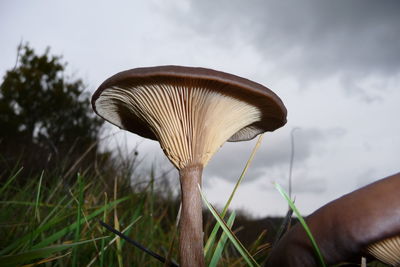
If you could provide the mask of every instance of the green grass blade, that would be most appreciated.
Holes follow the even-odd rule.
[[[66,207],[72,204],[73,199],[71,199],[64,205],[62,205],[65,200],[67,200],[67,195],[63,195],[58,201],[56,205],[55,204],[49,213],[48,213],[46,217],[45,217],[41,220],[40,225],[41,226],[45,225],[46,223],[50,221],[54,218],[59,217],[63,217],[60,215],[64,213],[61,213],[64,211]]]
[[[37,203],[32,201],[15,201],[9,200],[11,201],[0,201],[0,204],[3,205],[17,205],[30,206],[34,206],[38,205],[38,207],[65,207],[63,206],[54,204],[44,203],[40,203],[42,202]]]
[[[222,255],[223,250],[227,241],[228,237],[228,236],[224,233],[223,232],[220,238],[209,265],[209,267],[216,267]],[[234,213],[236,212],[232,212],[232,213],[228,219],[227,224],[227,225],[231,229],[234,222],[236,214]]]
[[[39,243],[34,246],[33,248],[38,248],[46,246],[58,240],[66,234],[71,232],[75,230],[78,226],[79,225],[83,224],[86,220],[82,218],[78,221],[64,228],[52,235],[48,237]],[[110,208],[130,198],[129,197],[128,195],[127,197],[125,197],[109,203],[101,208],[88,215],[86,219],[89,220],[95,217],[103,212],[109,208]]]
[[[119,267],[123,267],[122,249],[121,240],[122,239],[118,238],[115,243],[116,247],[116,253],[118,265]],[[114,207],[114,226],[119,232],[120,228],[120,224],[117,209],[117,207]],[[118,185],[118,178],[114,179],[114,196],[113,194],[114,200],[117,198],[118,189],[117,191]]]
[[[112,244],[120,237],[116,235],[113,239],[109,241],[109,242],[106,246],[102,244],[106,241],[104,240],[106,239],[101,239],[102,245],[101,249],[98,253],[89,263],[86,267],[91,267],[89,266],[93,265],[96,260],[96,259],[100,257],[99,262],[100,260],[100,266],[102,266],[104,259],[102,259],[103,256],[106,249],[112,245]],[[137,222],[142,218],[140,217],[139,217],[135,220],[124,229],[123,229],[121,233],[125,233],[126,232]]]
[[[231,194],[221,214],[221,217],[224,218],[226,213],[235,194],[245,175],[257,151],[261,144],[263,138],[263,134],[261,134],[258,139],[256,144],[253,149],[249,158]],[[204,250],[204,252],[206,260],[210,258],[212,253],[210,249],[214,244],[217,233],[219,229],[219,225],[220,224],[216,223],[206,243]]]
[[[222,215],[223,218],[228,210],[228,209],[239,186],[243,180],[244,177],[247,172],[248,168],[249,168],[252,161],[253,160],[256,153],[261,144],[263,138],[263,134],[261,134],[258,139],[250,155],[249,159],[248,159],[244,168],[242,171],[242,172],[239,179],[234,188],[226,204],[221,215]]]
[[[4,194],[3,193],[13,181],[14,181],[21,171],[22,171],[23,167],[21,167],[13,176],[9,178],[5,184],[1,187],[0,191],[0,195]]]
[[[325,267],[326,265],[324,261],[323,257],[311,232],[304,219],[301,215],[300,213],[293,202],[284,190],[278,183],[274,183],[274,184],[276,188],[279,192],[286,200],[291,208],[297,216],[301,224],[305,230],[311,242],[315,252],[317,255],[320,265],[320,266]]]
[[[82,241],[74,243],[57,245],[32,250],[24,252],[14,255],[0,256],[1,266],[5,267],[8,266],[15,266],[26,263],[35,259],[48,257],[57,252],[62,251],[66,249],[75,247],[79,245],[95,241],[100,239],[107,238],[105,237],[102,237],[93,239]]]
[[[204,202],[225,233],[238,251],[249,266],[254,267],[254,266],[258,267],[259,265],[254,259],[252,256],[229,228],[222,218],[215,209],[207,200],[200,187],[199,185],[199,190]]]
[[[79,222],[81,221],[81,212],[83,201],[84,185],[83,178],[78,172],[77,178],[78,190],[77,208],[77,225],[76,225],[74,242],[78,242],[79,241],[81,232],[81,223],[78,223]],[[75,267],[77,264],[77,249],[76,246],[73,250],[72,255],[72,266]]]
[[[10,253],[11,251],[21,247],[25,245],[30,240],[39,235],[50,228],[54,225],[60,222],[69,217],[70,216],[61,216],[63,217],[52,218],[54,219],[50,222],[42,226],[37,228],[32,232],[31,232],[20,238],[15,240],[9,245],[0,251],[0,255],[4,255]]]
[[[40,221],[40,219],[39,204],[41,189],[42,180],[43,178],[44,172],[43,170],[40,176],[38,187],[36,198],[35,205],[35,216],[38,221]]]
[[[8,253],[18,247],[23,245],[33,237],[35,237],[39,235],[43,232],[51,228],[56,224],[64,220],[70,216],[64,216],[62,217],[57,217],[40,227],[39,227],[32,232],[16,240],[8,246],[0,251],[0,255],[4,255]],[[43,240],[32,248],[40,248],[48,245],[58,240],[63,236],[68,233],[72,231],[76,228],[77,222],[66,227],[47,238]],[[131,197],[129,196],[118,199],[119,200],[111,202],[90,214],[87,218],[89,220],[95,217],[111,207],[129,199]],[[83,219],[78,223],[84,223]]]
[[[103,267],[104,265],[104,253],[103,253],[105,250],[105,242],[104,238],[101,242],[101,248],[98,256],[100,256],[99,263],[100,261],[100,267]],[[105,197],[104,198],[104,206],[106,206],[108,200],[107,195],[108,194],[104,193]],[[107,213],[106,210],[104,210],[103,215],[103,219],[104,223],[106,221],[106,217]],[[102,235],[105,232],[103,228],[101,228]],[[95,257],[92,261],[94,262],[96,258]],[[91,265],[89,262],[88,267]]]

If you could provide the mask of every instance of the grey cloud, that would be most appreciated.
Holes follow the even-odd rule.
[[[376,177],[378,172],[377,171],[377,170],[373,168],[369,168],[361,173],[356,177],[356,184],[357,188],[360,188],[369,184],[376,180],[378,178],[384,178],[382,177]]]
[[[356,177],[356,187],[359,188],[363,187],[374,182],[378,180],[383,179],[394,174],[397,170],[393,172],[392,170],[388,171],[377,168],[371,167],[364,170],[366,171],[361,171]]]
[[[326,191],[327,187],[327,180],[323,177],[311,176],[307,170],[303,170],[302,173],[296,175],[292,181],[292,195],[295,196],[299,194],[308,193],[321,193]],[[273,182],[279,183],[288,193],[288,181],[287,177],[281,177]],[[265,190],[272,191],[276,191],[274,185],[268,179],[262,186]],[[265,176],[269,176],[268,172]]]
[[[379,101],[383,101],[383,99],[381,95],[377,92],[378,90],[373,91],[369,89],[367,93],[365,89],[362,85],[358,84],[357,80],[362,80],[362,77],[355,78],[354,76],[345,75],[344,74],[340,80],[342,86],[348,95],[351,96],[355,95],[365,102],[370,103]],[[383,86],[379,88],[385,88],[385,86]]]
[[[302,177],[304,178],[300,180],[294,180],[292,185],[293,189],[293,194],[295,195],[301,193],[322,193],[322,192],[326,191],[326,187],[327,181],[322,177],[314,177],[310,178],[306,177]]]
[[[368,75],[375,75],[382,76],[393,75],[400,72],[400,15],[400,1],[390,0],[384,2],[371,0],[333,1],[327,1],[309,0],[300,2],[295,0],[281,1],[271,1],[260,0],[246,1],[234,0],[212,1],[198,1],[190,0],[189,8],[185,11],[178,12],[174,10],[174,17],[180,21],[185,21],[180,25],[186,25],[200,35],[215,38],[216,43],[229,47],[231,43],[239,40],[252,45],[266,62],[273,63],[275,69],[304,81],[308,82],[337,75],[347,75],[348,79],[358,79]],[[356,89],[360,92],[366,89]]]
[[[291,151],[289,135],[282,135],[277,136],[272,134],[266,134],[263,141],[263,144],[257,153],[246,176],[246,181],[250,181],[262,177],[288,177],[289,164]],[[242,143],[225,144],[221,150],[211,161],[205,170],[205,176],[215,176],[234,181],[239,177],[249,157],[251,150],[255,143],[241,142]],[[318,150],[324,151],[324,142],[335,138],[339,138],[346,132],[340,128],[321,129],[315,128],[304,128],[295,132],[295,147],[294,168],[305,168],[305,162]],[[204,182],[207,183],[206,179]]]

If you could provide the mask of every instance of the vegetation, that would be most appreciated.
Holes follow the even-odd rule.
[[[64,73],[66,64],[61,62],[61,57],[51,56],[48,48],[43,55],[38,55],[27,45],[19,46],[17,65],[7,72],[0,87],[0,122],[5,130],[0,132],[0,265],[10,265],[46,263],[48,265],[71,266],[124,266],[129,263],[143,266],[160,265],[155,259],[120,239],[100,225],[99,220],[104,221],[146,247],[173,261],[177,260],[176,241],[176,223],[179,206],[179,200],[175,190],[168,186],[168,180],[165,176],[155,177],[153,171],[138,177],[134,172],[137,161],[137,152],[131,153],[135,158],[126,159],[123,155],[111,156],[110,152],[99,152],[98,144],[101,122],[94,118],[81,80],[72,80]],[[245,261],[227,241],[228,236],[224,236],[215,228],[211,236],[214,242],[208,242],[207,256],[211,266],[231,264],[242,265]],[[263,237],[251,248],[251,252],[265,251],[266,246],[261,246]],[[210,214],[205,214],[207,223],[204,228],[210,230],[215,221]],[[228,221],[230,228],[234,222],[235,214],[231,214]],[[261,259],[266,255],[260,252],[256,259]]]
[[[101,123],[91,115],[88,96],[83,93],[84,87],[81,80],[72,81],[64,75],[65,66],[60,57],[49,56],[49,50],[39,57],[29,46],[19,47],[19,64],[5,75],[0,88],[0,165],[0,266],[34,266],[39,264],[49,266],[167,266],[109,231],[100,224],[100,220],[161,256],[171,263],[177,263],[177,216],[179,208],[179,199],[166,174],[158,175],[155,170],[139,174],[135,172],[139,163],[137,151],[133,151],[128,159],[124,154],[113,155],[109,152],[100,152],[98,148],[99,134]],[[209,211],[204,211],[205,251],[207,266],[259,266],[265,261],[272,241],[283,219],[279,218],[274,219],[252,220],[243,215],[228,211],[229,204],[242,180],[261,139],[253,152],[224,209],[220,213],[203,197]]]
[[[11,170],[17,161],[24,168],[23,173],[37,175],[45,168],[49,170],[56,165],[60,171],[71,167],[76,158],[86,153],[84,161],[79,162],[80,166],[75,166],[75,172],[81,168],[85,168],[97,153],[97,142],[102,121],[94,116],[90,106],[89,94],[84,93],[85,87],[82,80],[69,78],[65,73],[66,63],[63,63],[60,56],[51,56],[48,48],[43,55],[38,55],[26,44],[18,47],[17,66],[5,73],[0,89],[0,143],[1,149],[0,170]]]
[[[0,261],[6,266],[21,264],[45,263],[52,266],[124,266],[134,264],[140,266],[162,266],[157,260],[115,236],[100,225],[99,219],[127,235],[147,248],[176,263],[178,253],[176,243],[177,228],[176,223],[179,206],[179,201],[166,176],[156,177],[153,172],[149,172],[149,176],[135,179],[132,185],[130,181],[134,174],[136,160],[128,159],[120,155],[108,172],[91,176],[88,172],[76,175],[74,184],[64,184],[62,177],[50,177],[46,171],[30,179],[24,186],[18,186],[22,171],[15,168],[14,173],[7,178],[3,177],[0,192],[1,199],[0,222]],[[232,231],[222,235],[216,231],[210,234],[216,221],[206,212],[205,235],[214,241],[208,242],[207,257],[209,266],[243,266],[247,259],[239,254],[232,244],[226,241],[232,237]],[[259,238],[248,244],[249,250],[245,252],[262,262],[265,258],[268,247],[265,242],[265,232]],[[236,213],[231,213],[226,224],[233,229],[240,227],[240,219],[239,226],[233,226]],[[44,185],[42,180],[52,181]]]
[[[116,240],[113,234],[107,231],[98,223],[100,219],[131,236],[136,240],[163,254],[162,248],[168,250],[168,241],[174,236],[168,234],[173,232],[177,210],[176,202],[164,192],[162,201],[159,194],[153,189],[157,179],[152,179],[143,189],[143,183],[130,186],[128,177],[115,177],[115,186],[110,186],[107,180],[112,177],[91,177],[83,175],[78,175],[75,183],[70,186],[60,185],[54,177],[48,180],[53,181],[46,186],[41,185],[40,181],[48,178],[46,171],[40,176],[32,177],[23,187],[15,186],[21,178],[18,172],[6,180],[1,189],[1,205],[0,216],[1,220],[0,237],[0,262],[5,263],[9,262],[13,265],[4,255],[14,255],[15,260],[24,260],[17,263],[24,263],[35,262],[41,258],[60,266],[85,266],[93,260],[94,266],[123,266],[128,263],[135,263],[146,266],[155,262],[152,258],[132,247],[128,248],[129,254],[124,241]],[[79,249],[75,248],[65,247],[61,250],[46,254],[35,254],[36,250],[51,251],[54,247],[66,244],[70,245],[85,240],[92,240],[88,243],[79,245]],[[62,258],[54,259],[55,252],[59,252],[56,256]],[[29,256],[21,258],[21,254]]]

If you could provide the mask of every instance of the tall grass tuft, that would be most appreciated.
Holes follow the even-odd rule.
[[[124,233],[148,246],[153,250],[163,254],[169,247],[169,236],[172,231],[177,211],[177,202],[175,198],[168,198],[165,192],[172,189],[164,187],[161,195],[151,184],[143,185],[147,181],[144,173],[141,185],[131,184],[131,179],[135,177],[129,162],[123,161],[114,163],[124,165],[124,169],[112,165],[108,171],[103,166],[98,174],[88,173],[77,174],[74,179],[67,180],[61,171],[45,170],[39,176],[25,177],[21,176],[22,167],[16,167],[11,175],[0,177],[0,266],[7,265],[12,266],[44,263],[54,266],[85,266],[89,264],[96,266],[125,266],[131,264],[145,266],[157,265],[155,260],[136,250],[123,240],[115,239],[114,235],[104,229],[97,221],[102,220],[121,229]],[[172,249],[172,259],[176,259],[177,251]],[[154,178],[152,183],[160,182]],[[55,172],[61,175],[55,176]]]

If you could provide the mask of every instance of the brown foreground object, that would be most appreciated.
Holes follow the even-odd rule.
[[[305,219],[313,235],[327,265],[337,264],[344,261],[358,260],[361,255],[371,255],[385,263],[396,266],[400,264],[400,173],[394,175],[368,185],[339,198],[322,207]],[[318,261],[310,242],[302,226],[298,223],[290,229],[274,247],[265,266],[270,267],[293,267],[301,266],[305,267],[318,266]]]
[[[286,122],[286,109],[279,97],[267,88],[259,84],[237,76],[209,69],[177,66],[159,66],[161,67],[138,68],[118,73],[105,81],[98,89],[92,97],[92,106],[96,113],[101,117],[120,128],[150,139],[157,140],[167,157],[178,170],[180,175],[182,210],[181,209],[179,246],[180,256],[180,267],[204,266],[202,216],[202,203],[198,188],[201,183],[203,169],[214,154],[226,141],[240,141],[249,140],[266,131],[273,131],[283,126]]]

